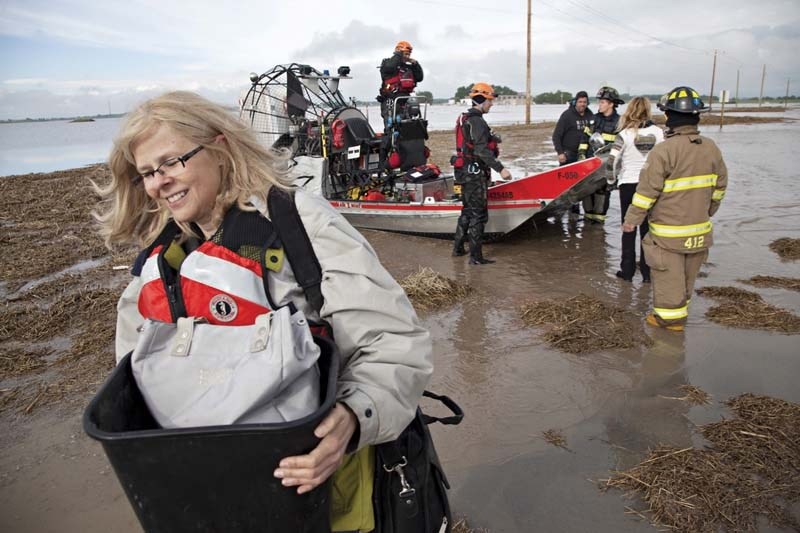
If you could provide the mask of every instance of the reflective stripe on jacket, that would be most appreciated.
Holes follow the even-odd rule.
[[[710,218],[717,210],[727,188],[727,170],[719,149],[713,141],[699,135],[696,126],[683,126],[670,133],[665,141],[655,146],[650,153],[641,171],[638,185],[624,222],[633,225],[640,225],[648,213],[651,237],[654,243],[663,248],[678,252],[691,253],[705,250],[713,244],[712,224]]]
[[[616,131],[620,116],[614,108],[611,115],[607,116],[597,112],[583,129],[584,138],[579,147],[579,153],[582,155],[590,156],[594,153],[588,143],[589,138],[595,133],[600,133],[606,145],[614,142],[617,136]]]

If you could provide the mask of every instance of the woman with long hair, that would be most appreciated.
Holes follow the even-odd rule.
[[[313,321],[322,321],[330,327],[341,357],[335,406],[313,431],[321,441],[309,454],[283,458],[273,475],[301,495],[323,484],[344,463],[358,462],[364,468],[349,468],[361,477],[347,480],[338,488],[334,477],[334,510],[337,494],[348,496],[372,468],[368,446],[396,439],[411,421],[433,368],[429,333],[421,325],[402,288],[381,265],[373,248],[324,198],[289,187],[288,154],[262,147],[252,130],[224,108],[194,93],[177,91],[148,100],[128,114],[110,154],[111,181],[95,187],[102,200],[95,214],[108,247],[133,244],[145,250],[135,262],[133,277],[119,300],[115,348],[118,362],[137,345],[140,327],[146,319],[178,323],[176,317],[195,317],[220,326],[252,326],[254,315],[291,305]],[[268,266],[261,243],[251,243],[254,224],[269,218],[267,195],[273,187],[293,193],[297,213],[320,266],[323,303],[319,311],[308,301],[287,257]],[[358,517],[332,516],[335,530],[370,530],[373,526],[370,512],[362,512]],[[370,489],[359,491],[360,512],[372,507]],[[228,291],[219,287],[232,287],[231,274],[249,276],[248,281]],[[190,274],[199,272],[203,276],[202,288]],[[153,248],[154,242],[164,242],[161,252]],[[148,265],[158,255],[157,269]],[[194,266],[204,260],[202,272]]]
[[[658,143],[664,140],[663,130],[652,122],[651,102],[645,97],[635,97],[629,103],[619,122],[617,136],[611,148],[607,164],[607,180],[609,184],[618,184],[621,216],[623,220],[631,203],[639,180],[639,173],[645,164],[648,153]],[[615,276],[626,281],[632,281],[636,268],[636,232],[623,233],[620,269]],[[650,283],[650,270],[640,243],[639,267],[644,283]],[[649,228],[646,219],[640,226],[640,242],[647,233]]]

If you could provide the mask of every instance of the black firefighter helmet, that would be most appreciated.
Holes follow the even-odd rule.
[[[710,110],[702,101],[699,94],[693,89],[687,86],[678,86],[668,93],[662,96],[657,106],[660,110],[688,114],[698,114]]]
[[[598,91],[596,95],[597,99],[604,99],[608,100],[612,102],[616,105],[620,105],[626,103],[620,97],[619,93],[615,88],[607,86],[602,86]]]

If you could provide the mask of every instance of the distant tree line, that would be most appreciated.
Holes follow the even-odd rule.
[[[471,91],[472,85],[462,86],[457,88],[454,98],[457,101],[468,97],[469,92]],[[517,95],[518,92],[508,87],[500,85],[492,85],[493,88],[496,94],[501,95]]]

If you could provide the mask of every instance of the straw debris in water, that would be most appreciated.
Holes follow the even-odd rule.
[[[721,303],[708,309],[705,316],[713,322],[732,327],[773,331],[785,333],[800,333],[800,317],[788,311],[776,307],[767,303],[756,293],[733,287],[704,287],[696,290],[697,294],[721,300]]]
[[[775,526],[795,529],[800,528],[800,522],[790,511],[792,504],[800,500],[800,405],[769,397],[746,394],[725,402],[738,417],[699,427],[709,444],[705,449],[660,447],[652,451],[647,459],[630,470],[614,472],[601,488],[619,488],[641,496],[648,506],[647,513],[653,525],[680,532],[757,531],[759,515],[763,515]]]
[[[622,309],[608,305],[595,298],[581,294],[565,300],[554,300],[536,301],[521,306],[521,318],[529,326],[553,325],[542,337],[552,346],[570,353],[582,353],[616,348],[625,349],[641,344],[646,346],[652,344],[652,340],[645,333],[640,321]]]
[[[465,518],[460,518],[455,520],[451,530],[454,533],[490,533],[490,530],[483,528],[470,528]]]
[[[568,450],[567,441],[562,432],[556,429],[550,429],[542,432],[542,436],[545,441],[554,446],[563,448]]]
[[[683,385],[678,388],[684,393],[684,397],[674,397],[660,396],[663,398],[684,401],[691,405],[706,405],[710,403],[711,397],[710,395],[698,387],[691,385]]]
[[[772,251],[779,255],[780,259],[786,259],[793,260],[800,259],[800,239],[796,239],[785,237],[773,241],[769,246]]]
[[[469,296],[472,292],[472,288],[436,273],[431,269],[426,267],[403,279],[400,284],[417,310],[431,310],[451,305]]]
[[[13,410],[23,414],[28,414],[39,408],[90,392],[102,381],[113,365],[114,320],[116,303],[121,289],[113,289],[100,286],[98,279],[109,281],[106,266],[75,274],[58,275],[53,279],[12,295],[5,307],[0,308],[0,344],[3,352],[0,361],[0,379],[19,378],[0,395],[0,411]],[[115,280],[124,279],[125,273],[112,275]],[[43,372],[52,369],[57,372]]]
[[[747,280],[739,280],[743,283],[749,284],[757,287],[772,288],[782,288],[796,291],[800,291],[800,278],[795,278],[781,277],[758,275],[759,276],[754,276]]]

